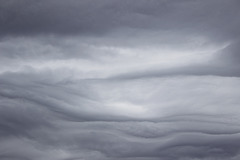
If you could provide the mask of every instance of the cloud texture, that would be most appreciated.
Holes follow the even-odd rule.
[[[7,160],[185,160],[238,160],[240,156],[240,111],[239,107],[240,85],[240,38],[239,34],[240,20],[239,0],[130,0],[67,0],[43,0],[39,1],[25,0],[0,0],[0,160]]]

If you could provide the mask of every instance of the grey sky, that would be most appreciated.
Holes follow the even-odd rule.
[[[238,160],[240,156],[240,118],[239,100],[240,92],[240,37],[239,28],[240,4],[238,0],[100,0],[42,0],[38,1],[30,0],[0,0],[0,159],[7,160],[137,160]]]

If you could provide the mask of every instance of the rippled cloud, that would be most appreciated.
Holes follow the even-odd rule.
[[[122,0],[84,0],[80,1],[44,0],[36,2],[28,0],[1,0],[0,5],[0,159],[7,160],[105,160],[210,160],[239,160],[240,154],[239,100],[240,90],[239,26],[239,2],[235,0],[190,1],[186,0],[134,0],[130,1]]]

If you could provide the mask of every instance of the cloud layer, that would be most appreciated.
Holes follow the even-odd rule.
[[[100,1],[94,0],[69,1],[59,0],[43,0],[36,2],[28,0],[1,0],[0,5],[0,159],[7,160],[110,160],[214,160],[238,160],[240,156],[240,127],[239,110],[240,83],[239,26],[239,2],[235,0],[197,0],[193,1],[185,0],[104,0]]]

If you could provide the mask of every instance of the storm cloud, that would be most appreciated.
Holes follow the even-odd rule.
[[[0,159],[5,160],[125,160],[215,160],[238,160],[240,156],[240,111],[239,107],[240,101],[240,35],[239,28],[240,4],[238,0],[103,0],[42,0],[38,1],[28,0],[0,0]]]

